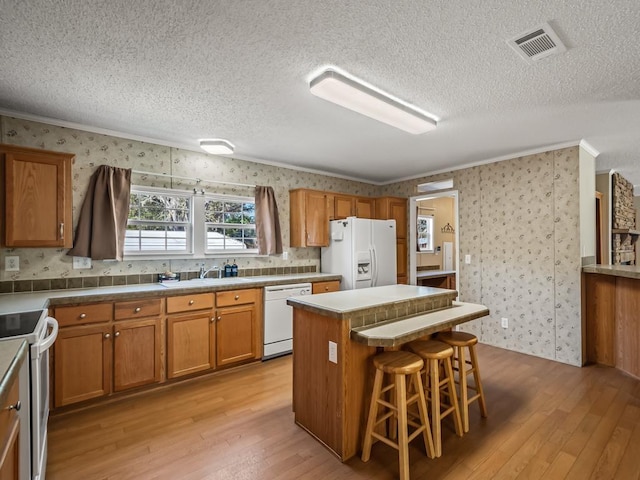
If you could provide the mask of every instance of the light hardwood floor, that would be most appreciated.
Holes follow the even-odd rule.
[[[396,452],[382,443],[374,445],[370,461],[366,464],[355,458],[343,464],[304,431],[294,424],[291,409],[291,360],[289,356],[75,413],[51,417],[47,480],[160,479],[397,479],[398,467]],[[592,366],[581,369],[480,344],[478,349],[489,413],[488,419],[480,419],[476,404],[472,405],[470,432],[461,438],[456,437],[451,423],[446,420],[443,432],[443,456],[435,460],[427,459],[419,438],[412,442],[410,457],[411,479],[610,479],[623,480],[640,478],[640,382],[612,368]]]

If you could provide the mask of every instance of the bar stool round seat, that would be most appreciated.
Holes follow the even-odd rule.
[[[463,433],[461,418],[461,414],[456,393],[452,363],[454,351],[452,347],[436,340],[420,340],[409,343],[409,349],[425,360],[425,368],[423,372],[425,376],[424,386],[428,402],[431,407],[431,425],[436,457],[440,457],[442,453],[441,427],[442,419],[449,415],[453,416],[456,434],[461,437]],[[441,396],[449,397],[449,403],[445,404],[441,401]],[[444,371],[444,377],[440,378],[440,370],[442,366]]]
[[[455,369],[458,373],[458,383],[460,386],[460,401],[462,413],[462,420],[464,432],[469,432],[469,405],[473,402],[477,400],[482,418],[487,418],[487,408],[482,384],[480,375],[479,364],[475,347],[478,342],[477,336],[464,332],[451,331],[453,332],[441,332],[437,334],[437,339],[453,347],[456,366]],[[474,380],[474,385],[469,385],[467,378],[469,374],[473,374]],[[469,360],[466,359],[465,348],[469,349]],[[475,395],[469,396],[469,390],[475,390]]]
[[[434,458],[434,447],[430,429],[421,377],[424,362],[419,356],[405,351],[391,351],[376,355],[373,360],[376,371],[362,453],[362,461],[367,462],[370,457],[371,450],[374,439],[382,441],[386,444],[398,450],[399,460],[399,476],[401,480],[409,480],[409,470],[408,447],[411,440],[422,434],[427,454],[430,458]],[[390,426],[386,434],[379,433],[375,427],[390,419]],[[418,412],[417,417],[408,411],[408,407],[417,402]],[[392,375],[392,381],[383,388],[384,374]],[[414,387],[407,399],[407,376]],[[387,392],[396,391],[389,395],[389,399],[385,399]],[[414,428],[413,432],[409,434],[409,426]],[[379,407],[382,411],[382,415],[378,416]]]

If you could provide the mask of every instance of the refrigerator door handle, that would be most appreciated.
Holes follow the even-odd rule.
[[[372,286],[377,286],[378,280],[378,271],[377,258],[377,254],[376,250],[374,246],[370,246],[370,250],[372,270],[372,280],[371,282]]]

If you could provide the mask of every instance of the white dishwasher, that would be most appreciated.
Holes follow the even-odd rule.
[[[265,360],[291,352],[292,348],[293,320],[292,322],[293,308],[286,303],[288,298],[293,296],[310,295],[312,291],[312,287],[310,283],[302,283],[298,284],[294,284],[264,287],[264,343],[263,360]]]

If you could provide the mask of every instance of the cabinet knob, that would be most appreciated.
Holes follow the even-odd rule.
[[[60,239],[64,239],[64,223],[60,223]]]
[[[14,405],[10,405],[6,408],[9,410],[13,410],[20,411],[21,409],[21,401],[18,400],[16,404]]]
[[[329,289],[329,287],[327,286],[325,286],[325,291],[328,291]]]
[[[141,311],[141,307],[137,307],[134,309],[134,313],[139,313]]]
[[[217,319],[219,322],[221,320],[221,316],[218,316]]]
[[[213,322],[216,320],[216,317],[211,317],[210,321]]]
[[[86,314],[85,313],[81,313],[79,316],[80,319],[82,319],[86,318]]]
[[[110,339],[111,337],[112,336],[108,333],[107,332],[104,336],[105,339]]]
[[[235,300],[237,300],[241,297],[239,295],[235,295]]]
[[[188,303],[189,305],[193,305],[195,303],[194,300],[190,300]]]
[[[119,337],[120,336],[120,332],[118,331],[117,330],[114,334],[115,337]]]

